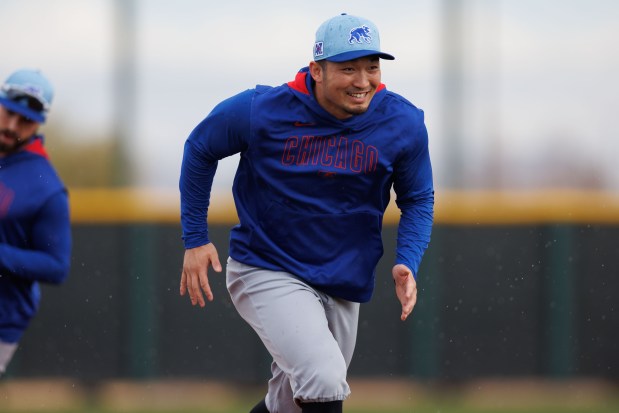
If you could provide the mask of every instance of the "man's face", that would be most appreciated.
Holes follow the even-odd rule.
[[[27,143],[36,132],[39,126],[39,123],[10,110],[0,104],[0,156],[5,156],[15,151],[24,144]]]
[[[316,84],[315,89],[316,99],[322,107],[338,119],[344,119],[364,113],[367,109],[381,82],[380,58],[374,56],[370,56],[340,63],[324,61],[324,63],[310,62],[310,72]]]

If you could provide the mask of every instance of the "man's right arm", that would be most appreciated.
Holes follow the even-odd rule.
[[[249,134],[249,121],[251,101],[255,90],[250,89],[226,100],[217,105],[209,115],[192,131],[185,144],[179,185],[181,200],[181,220],[185,248],[192,248],[209,243],[207,224],[207,211],[209,206],[211,189],[217,166],[218,160],[246,150]]]
[[[193,130],[185,144],[179,184],[181,203],[181,220],[184,244],[186,248],[180,286],[180,294],[184,295],[188,292],[193,305],[205,306],[203,291],[207,300],[211,301],[213,297],[208,280],[208,268],[210,264],[217,273],[222,270],[216,248],[210,241],[208,236],[207,213],[210,201],[210,194],[218,160],[245,150],[249,136],[249,118],[253,90],[248,90],[221,103]]]

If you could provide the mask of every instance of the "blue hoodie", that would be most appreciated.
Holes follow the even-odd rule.
[[[0,340],[9,343],[17,343],[38,309],[40,298],[39,282],[57,284],[62,282],[68,274],[70,264],[71,238],[68,199],[66,190],[49,161],[42,143],[42,137],[37,136],[24,149],[8,156],[0,158]]]
[[[240,160],[233,186],[233,194],[240,223],[231,230],[229,255],[239,262],[267,269],[290,272],[327,294],[358,302],[368,302],[373,292],[376,266],[383,253],[381,234],[383,216],[393,188],[401,215],[398,231],[396,263],[405,264],[416,276],[422,256],[429,242],[433,218],[434,195],[427,134],[422,111],[400,96],[380,86],[366,113],[341,121],[324,110],[314,98],[308,68],[303,68],[294,80],[278,87],[257,86],[222,102],[193,130],[186,142],[180,181],[183,236],[186,248],[193,248],[209,242],[206,220],[212,183],[218,160],[240,152]]]

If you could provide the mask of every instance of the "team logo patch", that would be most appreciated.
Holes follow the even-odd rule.
[[[324,55],[323,42],[316,42],[314,48],[314,56],[317,57]]]
[[[371,34],[371,29],[364,25],[363,26],[354,28],[350,30],[349,44],[357,43],[361,43],[364,41],[367,43],[371,43],[372,39]]]

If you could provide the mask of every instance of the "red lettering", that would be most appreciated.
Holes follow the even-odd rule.
[[[0,182],[0,218],[1,218],[7,215],[9,209],[12,204],[15,194],[13,190]]]
[[[362,172],[364,157],[364,146],[362,142],[358,140],[354,140],[352,143],[352,151],[350,166],[351,171],[358,173]]]
[[[285,143],[282,159],[282,164],[288,166],[293,164],[296,156],[292,153],[293,149],[298,147],[298,137],[294,136],[287,139]]]
[[[352,140],[349,147],[349,141],[347,137],[342,136],[338,138],[334,136],[328,137],[306,135],[300,138],[296,136],[289,137],[285,142],[282,160],[282,164],[287,166],[296,165],[302,166],[315,165],[320,165],[324,167],[333,167],[342,170],[348,169],[354,173],[371,173],[376,171],[379,160],[378,149],[374,146],[366,146],[362,140]]]
[[[336,146],[336,142],[335,137],[331,137],[322,145],[321,156],[321,166],[331,166],[333,162],[334,155],[331,153]]]
[[[312,165],[317,165],[319,161],[321,154],[322,149],[324,146],[325,138],[323,137],[316,137],[314,140],[311,157],[311,161]]]
[[[347,157],[348,153],[347,146],[348,139],[345,137],[340,137],[340,139],[337,150],[336,155],[335,167],[339,169],[346,169],[347,165]]]
[[[313,144],[314,136],[303,136],[301,142],[301,143],[297,157],[297,165],[308,165],[311,155],[311,151]]]
[[[376,171],[379,155],[378,150],[376,147],[372,146],[368,146],[366,152],[365,156],[366,162],[365,169],[365,173],[368,173]]]

